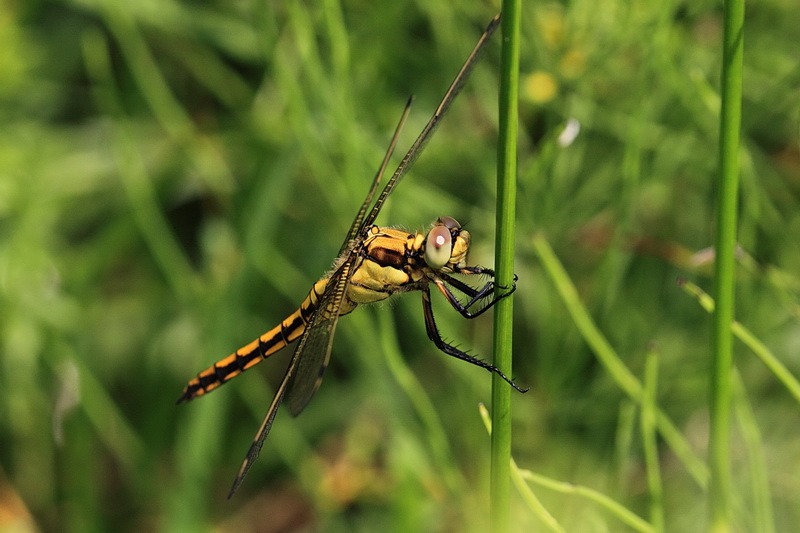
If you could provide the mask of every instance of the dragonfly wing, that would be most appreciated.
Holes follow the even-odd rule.
[[[410,97],[406,105],[399,121],[397,125],[381,164],[373,180],[371,187],[356,216],[352,224],[339,252],[339,256],[345,251],[362,228],[362,223],[379,184],[384,174],[397,143],[399,136],[408,116],[413,97]]]
[[[325,291],[318,302],[316,311],[298,344],[294,357],[298,361],[288,389],[288,409],[293,416],[297,416],[305,407],[318,388],[329,362],[333,339],[351,275],[354,262],[357,256],[352,254],[331,277]]]
[[[378,197],[372,209],[362,222],[362,227],[373,223],[387,198],[399,181],[405,175],[422,152],[444,116],[463,87],[491,36],[500,24],[500,13],[492,19],[448,89],[436,110],[406,154]]]
[[[277,390],[264,419],[251,445],[236,477],[229,492],[228,497],[230,499],[238,489],[244,479],[257,458],[266,439],[269,433],[276,414],[282,402],[292,376],[297,366],[297,351],[292,358],[282,381]]]
[[[291,359],[286,372],[277,390],[264,419],[250,447],[230,490],[228,498],[232,497],[239,487],[257,458],[269,433],[276,414],[288,392],[289,412],[296,416],[306,405],[318,387],[329,359],[331,344],[341,306],[350,276],[352,264],[357,256],[353,255],[332,275],[323,294],[320,298],[315,312],[301,337]],[[328,310],[336,312],[330,316]]]

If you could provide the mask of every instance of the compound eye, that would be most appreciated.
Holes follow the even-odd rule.
[[[449,216],[440,216],[436,223],[438,225],[442,225],[446,227],[451,230],[457,230],[461,229],[461,225],[453,218]]]
[[[431,268],[438,269],[447,264],[450,259],[452,251],[452,238],[449,230],[444,226],[434,226],[428,234],[426,241],[424,256],[425,261]]]

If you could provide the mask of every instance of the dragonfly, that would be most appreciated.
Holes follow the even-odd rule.
[[[188,383],[177,403],[182,403],[204,395],[295,341],[298,341],[283,378],[229,492],[228,499],[237,491],[259,454],[279,409],[285,400],[290,414],[297,416],[306,406],[319,387],[329,362],[334,335],[340,318],[352,312],[357,306],[384,300],[397,293],[421,291],[427,335],[437,348],[447,354],[485,369],[499,376],[520,392],[527,392],[496,367],[449,344],[443,340],[436,325],[431,304],[431,283],[435,286],[454,309],[467,319],[479,316],[501,299],[510,295],[516,289],[516,277],[510,287],[495,285],[493,269],[467,265],[466,259],[471,235],[453,217],[443,216],[437,219],[427,233],[414,233],[373,224],[388,197],[419,156],[466,81],[486,44],[500,23],[499,13],[492,19],[447,91],[435,112],[400,162],[373,204],[373,199],[393,153],[413,99],[409,98],[382,162],[346,236],[331,271],[315,283],[297,310],[268,332],[202,371]],[[483,276],[490,279],[479,289],[456,278],[452,274]]]

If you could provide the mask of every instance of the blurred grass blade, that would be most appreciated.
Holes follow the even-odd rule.
[[[509,456],[509,470],[511,478],[523,499],[535,516],[539,518],[547,527],[553,531],[560,533],[565,533],[565,530],[545,507],[534,493],[523,481],[518,468],[513,458]],[[489,434],[493,436],[493,424],[488,411],[483,404],[479,404],[479,411],[485,427]]]
[[[405,362],[399,349],[399,341],[396,328],[389,313],[378,313],[378,330],[380,334],[376,342],[380,343],[382,353],[392,375],[405,393],[424,426],[427,443],[431,448],[444,478],[445,485],[456,495],[465,488],[466,482],[460,470],[453,465],[453,451],[436,409],[429,395],[418,379]]]
[[[209,186],[222,190],[229,189],[233,182],[232,174],[217,148],[208,142],[203,136],[199,135],[189,115],[171,89],[138,26],[134,11],[126,8],[123,4],[110,0],[101,0],[99,13],[103,16],[106,24],[123,55],[141,93],[151,108],[155,117],[170,137],[184,148],[192,161],[195,170]]]
[[[510,467],[512,479],[520,494],[531,510],[539,519],[553,531],[561,532],[565,531],[555,518],[549,513],[527,484],[525,480],[564,494],[572,494],[581,496],[601,506],[610,512],[620,520],[635,530],[644,533],[656,533],[656,531],[650,524],[628,509],[599,491],[571,483],[559,481],[519,468],[514,459],[510,457]],[[492,423],[487,410],[484,405],[480,403],[479,410],[487,432],[492,433]]]
[[[143,442],[113,397],[94,373],[83,361],[76,357],[68,362],[77,368],[79,383],[80,406],[94,429],[96,434],[112,452],[115,459],[125,471],[126,475],[135,476],[136,470],[141,464],[146,452]]]
[[[753,352],[786,388],[799,403],[800,401],[800,381],[794,377],[788,368],[774,355],[770,349],[738,321],[734,321],[730,328],[733,334]],[[712,313],[715,307],[715,301],[698,286],[686,280],[679,280],[679,285],[689,294],[694,297],[707,312]]]
[[[82,44],[86,67],[94,84],[95,94],[99,104],[114,121],[114,148],[119,176],[136,223],[155,260],[177,295],[186,300],[194,291],[197,281],[192,269],[158,203],[155,190],[137,148],[135,138],[123,114],[119,91],[114,82],[107,40],[98,32],[91,32],[86,35]]]
[[[650,518],[655,532],[663,533],[665,526],[664,520],[663,491],[659,460],[656,429],[657,407],[658,353],[652,349],[648,351],[645,367],[645,385],[643,391],[643,395],[641,411],[641,423],[642,439],[646,470],[648,487],[650,494]]]
[[[652,525],[622,505],[601,492],[587,487],[571,483],[554,480],[527,470],[520,470],[519,474],[524,479],[564,494],[572,494],[580,496],[601,506],[610,512],[620,520],[635,530],[644,533],[656,533]]]
[[[517,155],[520,25],[521,0],[504,0],[502,6],[502,18],[501,63],[499,97],[499,130],[497,168],[496,253],[495,257],[496,281],[499,286],[510,287],[514,282],[514,258]],[[491,442],[491,466],[490,497],[492,530],[498,533],[509,531],[510,494],[509,465],[511,445],[511,387],[496,375],[492,377],[492,417],[495,427]],[[493,347],[493,364],[506,375],[512,377],[512,343],[513,297],[508,297],[498,302],[494,310]]]
[[[770,485],[765,460],[765,452],[759,428],[739,372],[734,369],[733,377],[734,411],[743,439],[744,447],[746,454],[751,486],[754,530],[763,533],[775,533],[775,527],[771,500]]]
[[[620,388],[633,400],[639,404],[642,400],[642,385],[625,365],[592,320],[588,312],[581,302],[575,287],[547,241],[541,233],[533,236],[533,246],[544,268],[560,295],[567,309],[586,342]],[[686,439],[660,409],[656,409],[656,423],[659,431],[669,446],[701,487],[705,487],[708,481],[708,470],[705,464],[694,452]]]

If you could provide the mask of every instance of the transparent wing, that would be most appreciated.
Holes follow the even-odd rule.
[[[346,250],[351,242],[355,239],[362,227],[363,220],[385,171],[396,146],[399,136],[408,116],[413,99],[413,95],[408,100],[388,147],[381,165],[374,178],[370,189],[358,212],[340,249],[339,256]]]
[[[297,349],[292,358],[282,381],[277,390],[272,402],[262,423],[249,449],[229,492],[228,499],[232,497],[238,489],[244,479],[258,456],[271,428],[274,419],[281,404],[291,378],[297,366],[299,352]]]
[[[446,113],[466,82],[487,42],[500,23],[500,14],[497,14],[488,25],[459,72],[456,76],[433,115],[401,161],[379,196],[370,212],[360,225],[364,227],[373,223],[380,211],[386,199],[403,176],[406,174],[423,150],[438,126],[441,119]]]
[[[316,310],[298,343],[282,380],[269,407],[266,415],[249,449],[229,492],[228,499],[236,492],[257,458],[269,433],[276,414],[287,393],[290,413],[295,416],[304,408],[319,386],[325,369],[329,360],[333,337],[338,320],[338,316],[350,276],[352,265],[357,256],[353,255],[332,275],[326,288],[318,303]]]
[[[300,339],[295,356],[297,360],[296,368],[288,389],[288,409],[293,416],[297,416],[305,407],[318,388],[329,362],[334,335],[351,275],[353,264],[358,257],[353,253],[331,277],[325,291],[317,305],[317,309],[309,325]]]

